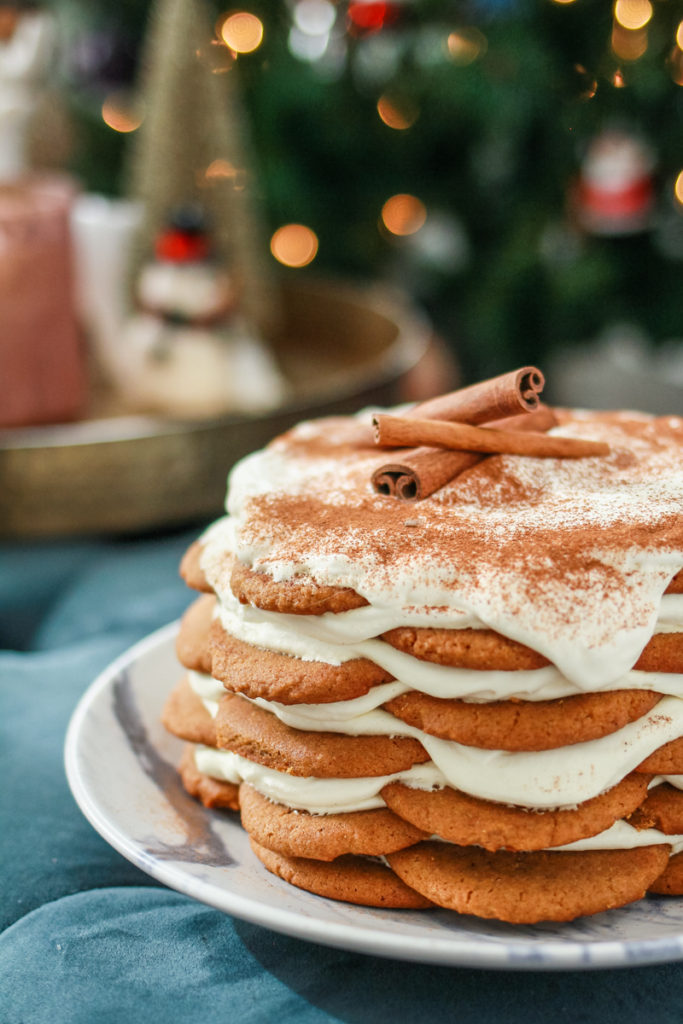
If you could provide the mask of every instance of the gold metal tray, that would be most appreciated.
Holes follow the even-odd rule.
[[[152,416],[104,415],[71,424],[0,431],[0,537],[32,537],[92,533],[130,533],[193,523],[220,514],[223,507],[227,472],[234,462],[303,418],[353,411],[367,404],[388,405],[405,397],[401,383],[426,353],[431,339],[430,327],[401,297],[378,288],[364,289],[341,283],[319,282],[283,286],[283,321],[277,340],[278,357],[291,388],[291,400],[267,414],[230,416],[202,422],[175,421]]]

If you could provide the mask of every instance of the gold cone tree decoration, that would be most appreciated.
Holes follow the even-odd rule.
[[[157,0],[151,9],[142,61],[140,87],[145,117],[132,142],[129,165],[129,190],[133,198],[142,201],[144,212],[132,275],[151,254],[156,236],[166,223],[170,210],[197,202],[207,214],[217,259],[233,273],[240,289],[242,314],[260,330],[269,334],[277,316],[276,292],[270,271],[266,237],[253,197],[255,177],[250,165],[246,131],[236,78],[236,59],[214,36],[211,16],[204,0]]]

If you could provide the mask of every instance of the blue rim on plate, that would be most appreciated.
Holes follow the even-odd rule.
[[[426,963],[511,970],[568,970],[647,965],[683,959],[683,899],[650,896],[630,906],[561,925],[514,926],[464,916],[446,910],[402,911],[358,907],[312,895],[270,875],[254,856],[236,813],[205,810],[184,792],[175,768],[183,745],[164,730],[159,720],[163,703],[182,672],[174,656],[175,622],[150,635],[115,660],[90,686],[75,709],[66,735],[65,764],[69,786],[85,817],[111,846],[149,875],[177,891],[231,915],[294,937],[357,952]]]

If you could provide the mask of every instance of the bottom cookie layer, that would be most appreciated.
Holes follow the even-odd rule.
[[[635,902],[647,894],[683,895],[683,853],[671,856],[668,844],[620,850],[510,852],[489,852],[478,846],[464,846],[423,839],[424,833],[388,810],[325,817],[294,811],[266,800],[250,787],[217,780],[197,770],[192,744],[185,747],[179,769],[185,790],[207,807],[240,810],[240,793],[246,798],[243,811],[252,849],[268,870],[291,884],[321,896],[365,906],[411,909],[439,906],[462,913],[519,924],[533,924],[544,921],[564,922]],[[681,793],[663,785],[652,791],[643,806],[644,819],[640,825],[675,826],[679,833]],[[376,849],[367,838],[375,831],[364,826],[375,821],[381,826],[375,839],[395,844],[383,863],[370,859]],[[319,827],[338,817],[341,828],[330,832]],[[676,821],[663,820],[672,813]]]
[[[425,909],[433,906],[429,900],[405,884],[384,864],[353,855],[345,855],[331,862],[324,862],[303,858],[288,857],[266,849],[250,837],[250,843],[255,854],[268,870],[294,886],[321,896],[359,905],[398,909]]]
[[[429,841],[387,856],[390,866],[406,884],[440,906],[466,914],[518,924],[533,924],[545,921],[564,922],[615,908],[640,899],[667,868],[670,850],[668,846],[652,846],[626,850],[566,852],[550,851],[529,853],[491,852],[475,847],[459,847],[449,844]]]
[[[683,895],[683,853],[679,853],[672,856],[663,872],[649,887],[649,892],[656,894],[675,896]]]

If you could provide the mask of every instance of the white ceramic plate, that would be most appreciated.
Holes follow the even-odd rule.
[[[82,811],[99,833],[117,850],[146,873],[178,891],[232,915],[299,938],[360,952],[423,962],[505,969],[581,969],[648,964],[683,959],[683,899],[650,897],[624,909],[607,912],[566,925],[510,926],[463,916],[447,911],[398,911],[363,908],[324,899],[296,889],[267,872],[252,854],[236,815],[205,810],[185,794],[175,770],[182,744],[165,732],[158,719],[166,696],[180,676],[174,653],[175,623],[155,632],[116,660],[89,688],[76,709],[67,734],[65,756],[69,784]]]

